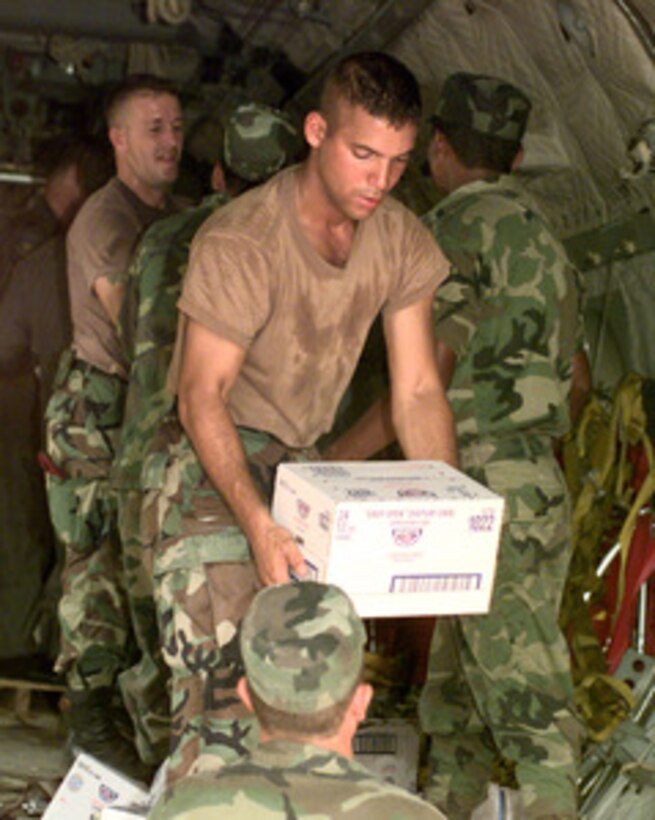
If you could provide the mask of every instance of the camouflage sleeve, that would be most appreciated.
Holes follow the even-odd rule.
[[[576,326],[576,337],[574,346],[576,352],[586,349],[586,341],[584,329],[584,320],[583,316],[584,302],[584,283],[583,278],[580,272],[577,268],[572,267],[572,275],[574,282],[572,289],[576,294],[577,319]]]
[[[547,272],[561,269],[560,246],[551,239],[541,220],[509,196],[491,191],[482,194],[474,193],[446,201],[437,208],[431,223],[437,239],[452,264],[451,276],[439,291],[435,303],[435,334],[459,356],[468,346],[474,333],[479,333],[483,322],[499,335],[489,341],[500,348],[511,341],[513,347],[522,349],[532,347],[534,340],[533,322],[552,321],[550,314],[565,292],[560,278],[553,282]],[[567,325],[574,328],[575,321]]]
[[[139,273],[148,255],[148,248],[143,241],[139,246],[129,267],[125,281],[126,289],[118,320],[118,335],[127,360],[130,364],[134,360],[135,338],[135,333],[138,315],[139,293]]]
[[[480,257],[476,247],[471,245],[472,237],[466,242],[456,221],[448,219],[438,209],[424,219],[425,223],[432,231],[451,265],[449,278],[440,287],[436,294],[433,309],[435,332],[436,337],[447,345],[458,357],[466,349],[480,319],[482,304],[481,300],[482,284],[480,265]]]

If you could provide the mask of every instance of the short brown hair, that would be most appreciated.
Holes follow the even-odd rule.
[[[387,120],[393,127],[401,127],[408,123],[419,125],[421,114],[421,100],[419,86],[412,72],[401,62],[390,55],[380,52],[362,52],[345,57],[339,61],[326,77],[321,98],[321,110],[325,114],[330,112],[339,98],[352,105],[361,106],[371,116]]]
[[[129,75],[118,85],[114,87],[108,96],[105,106],[105,118],[109,128],[115,126],[118,118],[125,105],[132,97],[142,95],[170,95],[177,98],[178,93],[173,83],[169,80],[152,74],[141,73]]]
[[[358,680],[348,696],[337,703],[313,713],[296,713],[286,712],[266,704],[249,686],[248,690],[255,714],[263,729],[272,734],[281,734],[292,737],[303,738],[326,736],[331,736],[337,732],[342,722],[359,682]]]
[[[479,133],[466,126],[450,124],[435,116],[432,121],[435,129],[444,135],[460,162],[467,168],[483,168],[499,174],[506,174],[510,172],[515,158],[522,146],[521,142],[511,141]]]

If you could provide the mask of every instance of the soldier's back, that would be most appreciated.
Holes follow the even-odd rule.
[[[440,812],[419,798],[397,787],[380,781],[357,762],[319,747],[278,741],[261,745],[248,760],[225,767],[216,774],[190,777],[178,782],[151,814],[152,820],[182,820],[186,817],[203,820],[217,816],[255,820],[277,816],[291,818],[334,818],[340,820],[432,820],[444,817]]]

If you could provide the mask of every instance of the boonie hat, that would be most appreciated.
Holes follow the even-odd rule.
[[[530,99],[520,90],[505,80],[485,75],[459,72],[449,76],[443,86],[436,107],[433,118],[436,123],[440,122],[466,127],[477,133],[514,142],[520,142],[526,129],[528,119],[532,105]]]
[[[296,158],[302,145],[300,133],[290,118],[283,112],[259,103],[249,102],[238,106],[232,113],[226,125],[224,135],[224,158],[227,165],[236,175],[251,182],[262,181]]]
[[[338,587],[311,581],[302,581],[269,587],[258,592],[242,622],[240,638],[242,655],[249,687],[266,704],[284,712],[311,714],[343,701],[352,691],[360,677],[366,636],[363,624],[347,595]]]

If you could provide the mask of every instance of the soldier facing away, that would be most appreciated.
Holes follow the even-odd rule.
[[[430,771],[426,797],[454,820],[466,818],[484,798],[493,766],[499,754],[515,763],[525,818],[573,818],[576,812],[576,776],[581,727],[575,710],[568,648],[558,626],[558,613],[572,548],[568,491],[552,445],[569,430],[570,416],[579,410],[587,381],[576,273],[549,227],[508,174],[522,160],[521,142],[532,103],[520,90],[497,78],[461,73],[449,77],[438,100],[429,157],[433,180],[446,196],[424,219],[452,264],[450,277],[439,290],[434,306],[437,360],[454,414],[462,470],[507,499],[491,608],[487,615],[439,618],[432,639],[428,675],[419,706],[422,729],[430,736]],[[331,458],[366,458],[393,440],[388,408],[382,400],[328,450]]]
[[[524,818],[574,818],[576,814],[576,777],[581,728],[574,705],[568,648],[558,626],[558,614],[572,547],[568,492],[552,444],[569,430],[572,380],[578,375],[582,346],[579,295],[575,272],[547,223],[503,175],[519,164],[531,102],[520,90],[498,78],[460,73],[448,77],[437,104],[429,159],[433,180],[446,196],[425,220],[453,264],[451,276],[434,303],[437,358],[455,415],[462,469],[507,499],[491,608],[487,615],[438,619],[433,637],[428,675],[419,706],[422,728],[431,737],[431,774],[425,795],[453,819],[465,818],[483,798],[497,754],[515,762]]]
[[[353,820],[368,818],[411,820],[444,817],[441,813],[415,796],[395,786],[380,781],[352,758],[352,739],[359,723],[364,719],[372,694],[371,686],[362,682],[365,630],[347,595],[337,587],[310,581],[269,587],[258,593],[242,623],[240,641],[246,676],[239,681],[238,692],[248,709],[254,711],[261,726],[261,744],[244,760],[225,767],[218,773],[193,776],[180,780],[162,797],[150,815],[153,820],[173,820],[188,817],[203,820],[218,816],[251,818],[290,817],[329,817]]]

